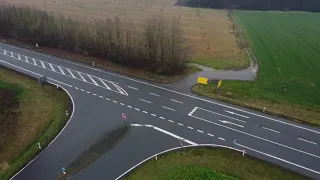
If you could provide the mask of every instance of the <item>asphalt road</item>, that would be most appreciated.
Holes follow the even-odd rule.
[[[66,89],[73,99],[74,107],[74,112],[67,125],[56,139],[33,161],[14,177],[14,179],[54,179],[61,171],[61,167],[66,167],[100,138],[118,127],[124,126],[124,122],[121,117],[122,112],[126,114],[128,125],[131,124],[130,130],[120,142],[113,148],[73,176],[72,179],[115,179],[130,168],[150,156],[170,148],[179,147],[181,140],[184,145],[195,144],[220,144],[243,150],[248,154],[303,174],[314,179],[320,179],[320,129],[310,127],[240,107],[201,97],[185,92],[180,92],[152,83],[97,68],[48,55],[0,43],[0,65],[16,70],[34,77],[47,76],[49,82],[54,83]]]

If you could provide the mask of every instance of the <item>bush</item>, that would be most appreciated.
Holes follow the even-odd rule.
[[[113,19],[107,18],[104,20],[95,20],[84,22],[64,17],[63,15],[56,15],[37,9],[26,7],[17,7],[13,5],[2,5],[0,8],[0,35],[13,38],[24,42],[35,43],[46,46],[63,49],[68,51],[80,53],[100,58],[107,59],[120,64],[162,74],[172,75],[180,73],[186,68],[186,64],[190,59],[190,49],[185,44],[183,33],[179,25],[179,19],[174,19],[171,23],[162,16],[155,16],[145,21],[142,32],[138,32],[131,23],[123,23],[117,16]]]

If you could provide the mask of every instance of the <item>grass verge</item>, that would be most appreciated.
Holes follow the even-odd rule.
[[[136,169],[125,178],[128,180],[178,180],[182,179],[187,180],[204,180],[202,179],[211,180],[234,180],[238,179],[253,180],[259,179],[260,180],[271,180],[275,179],[288,180],[292,180],[307,179],[307,178],[299,174],[287,170],[275,165],[248,156],[244,156],[240,153],[232,150],[219,148],[214,149],[210,148],[187,148],[181,153],[178,151],[174,151],[164,155],[158,156],[158,160],[153,159]]]
[[[94,66],[100,68],[127,75],[130,76],[146,80],[158,83],[162,83],[165,84],[174,82],[196,72],[200,71],[200,69],[194,66],[190,66],[181,74],[173,76],[169,76],[152,73],[145,71],[133,68],[126,67],[122,65],[114,63],[110,61],[106,60],[83,55],[78,53],[74,53],[66,51],[60,49],[45,47],[41,46],[40,48],[35,48],[35,46],[28,43],[26,43],[12,39],[7,39],[6,42],[7,43],[25,48],[34,50],[52,55],[59,57],[65,58],[69,60],[78,62],[92,66],[94,61]]]
[[[65,112],[66,110],[71,111],[71,105],[69,97],[64,91],[58,90],[54,86],[48,85],[41,86],[37,84],[37,81],[29,77],[7,69],[1,68],[0,71],[0,89],[5,89],[16,93],[16,98],[19,104],[13,111],[16,112],[15,116],[9,116],[11,125],[15,129],[11,132],[9,128],[5,131],[1,132],[1,136],[6,136],[7,140],[2,144],[5,148],[1,148],[0,159],[1,168],[0,171],[0,179],[8,179],[13,175],[39,153],[40,151],[37,144],[39,142],[44,149],[47,146],[59,132],[66,122],[69,117],[66,117]]]
[[[197,84],[192,87],[193,92],[199,95],[208,97],[216,99],[241,106],[256,110],[261,111],[265,108],[265,113],[285,118],[288,118],[297,122],[314,126],[320,126],[320,112],[319,108],[314,107],[306,105],[303,106],[298,104],[294,104],[287,101],[283,98],[279,97],[275,97],[271,94],[265,91],[260,91],[256,89],[246,87],[255,82],[224,81],[223,80],[223,84],[220,88],[218,96],[216,91],[217,83],[210,83],[207,85],[199,85]]]

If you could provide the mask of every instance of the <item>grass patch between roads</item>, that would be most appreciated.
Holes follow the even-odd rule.
[[[37,144],[39,141],[44,149],[58,133],[65,124],[68,118],[65,114],[65,110],[71,111],[71,103],[69,97],[64,91],[55,89],[56,87],[49,85],[45,85],[42,87],[34,79],[7,69],[0,68],[0,96],[1,100],[0,104],[1,108],[0,113],[1,118],[0,131],[1,140],[0,143],[0,179],[8,179],[21,168],[26,164],[40,152]]]
[[[299,120],[303,122],[316,125],[320,125],[320,82],[319,75],[320,65],[319,61],[320,57],[320,40],[320,31],[319,27],[320,17],[320,13],[298,12],[278,12],[272,11],[268,12],[250,11],[236,11],[235,15],[239,20],[244,28],[248,37],[251,47],[257,57],[259,65],[258,79],[254,82],[224,81],[221,90],[221,95],[226,96],[227,92],[232,93],[229,97],[220,97],[226,100],[250,107],[261,109],[265,106],[270,113],[277,114]],[[215,89],[216,85],[209,85],[207,89],[201,90],[196,86],[193,88],[197,93],[215,98]]]
[[[296,173],[288,171],[280,167],[248,156],[244,156],[239,152],[227,149],[217,148],[216,149],[210,148],[189,148],[184,150],[182,154],[178,151],[171,152],[164,155],[158,156],[158,160],[152,159],[139,167],[126,177],[127,180],[178,180],[182,179],[187,180],[217,180],[215,179],[224,180],[236,180],[240,179],[251,180],[272,180],[276,179],[287,180],[291,180],[308,179],[305,177]]]

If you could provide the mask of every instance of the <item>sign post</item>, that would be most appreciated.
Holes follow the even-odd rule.
[[[122,115],[122,119],[124,120],[125,124],[125,126],[127,126],[126,121],[126,116],[123,112]]]
[[[198,76],[198,82],[200,90],[201,88],[201,84],[208,84],[208,78],[206,78]]]

